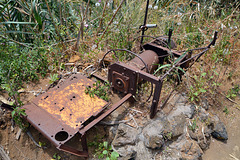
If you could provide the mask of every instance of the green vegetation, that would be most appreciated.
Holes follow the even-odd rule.
[[[61,160],[61,156],[56,153],[53,155],[53,159],[51,160]]]
[[[11,114],[15,122],[20,128],[24,130],[29,126],[28,122],[25,121],[22,117],[22,116],[26,116],[25,109],[21,109],[20,107],[16,107],[16,109],[15,107]]]
[[[85,93],[90,95],[90,97],[94,97],[94,95],[96,95],[100,98],[106,101],[110,100],[109,99],[108,93],[110,86],[110,85],[111,84],[107,83],[103,85],[102,85],[100,81],[98,81],[92,85],[94,86],[92,87],[88,86],[87,88],[86,86]]]
[[[103,143],[91,143],[90,146],[91,146],[95,145],[96,149],[95,150],[96,153],[95,153],[98,158],[101,159],[106,158],[106,160],[117,160],[119,156],[119,154],[115,151],[113,151],[111,146],[107,143],[109,142],[104,141]]]
[[[233,100],[238,94],[239,96],[239,92],[240,90],[239,85],[235,85],[232,89],[229,90],[226,97],[228,98],[232,98]]]
[[[193,131],[193,132],[198,128],[197,124],[196,119],[193,119],[190,125],[188,125],[189,129]]]

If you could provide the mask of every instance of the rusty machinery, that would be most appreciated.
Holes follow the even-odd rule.
[[[88,151],[86,139],[86,132],[100,121],[110,114],[125,102],[135,95],[139,82],[151,82],[153,95],[150,113],[150,118],[154,118],[157,112],[157,108],[159,101],[164,78],[168,75],[175,69],[179,67],[183,69],[188,68],[204,54],[211,46],[215,44],[217,37],[217,32],[215,32],[213,40],[207,47],[193,49],[191,50],[178,52],[172,49],[176,46],[171,40],[172,30],[169,30],[169,34],[168,37],[156,37],[152,42],[141,45],[142,53],[138,54],[125,49],[114,49],[107,52],[100,62],[100,67],[108,53],[119,51],[124,51],[134,55],[136,57],[126,63],[118,61],[108,66],[108,80],[114,89],[123,93],[124,97],[116,103],[110,106],[109,103],[95,96],[94,98],[85,93],[86,87],[92,86],[94,82],[86,76],[81,74],[74,74],[66,80],[58,84],[46,92],[33,99],[31,103],[27,104],[22,107],[26,112],[27,116],[25,117],[28,121],[60,150],[65,151],[78,156],[88,157]],[[167,57],[172,57],[172,67],[161,76],[154,76],[152,73],[157,69],[158,65],[164,64],[165,58]],[[81,134],[81,140],[82,148],[81,150],[68,145],[66,143],[77,134]],[[141,42],[143,41],[144,33],[146,29],[155,25],[146,25],[147,9],[149,7],[146,8],[144,23],[140,28],[142,31]],[[12,106],[2,103],[0,107],[9,108]],[[196,50],[201,50],[201,52],[196,54],[193,57],[192,52]],[[95,73],[92,76],[101,77]],[[149,4],[149,0],[147,0],[147,6]]]

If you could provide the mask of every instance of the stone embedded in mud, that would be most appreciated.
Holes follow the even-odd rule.
[[[163,131],[164,124],[162,123],[165,121],[157,119],[159,120],[155,120],[149,123],[143,130],[144,142],[145,146],[152,149],[161,148],[164,143],[164,139],[162,135]]]
[[[225,126],[222,122],[221,122],[214,124],[214,128],[212,134],[213,137],[220,140],[228,140],[228,136]]]
[[[176,104],[174,108],[176,108],[175,110],[171,111],[168,117],[172,117],[177,116],[183,114],[189,118],[191,119],[193,117],[195,110],[195,106],[191,104],[187,105],[186,105],[179,103],[180,104]]]

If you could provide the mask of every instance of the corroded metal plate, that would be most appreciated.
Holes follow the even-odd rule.
[[[68,79],[59,84],[45,93],[39,96],[29,104],[22,107],[26,109],[27,119],[30,123],[42,133],[51,141],[57,146],[61,145],[67,141],[78,132],[84,122],[90,118],[90,117],[95,116],[100,113],[103,109],[107,102],[97,97],[98,96],[91,97],[87,94],[85,94],[85,90],[87,86],[91,86],[94,82],[84,76],[78,74],[74,74]]]

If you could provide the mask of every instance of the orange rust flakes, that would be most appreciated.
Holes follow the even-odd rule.
[[[96,96],[93,98],[86,94],[85,93],[86,86],[92,84],[92,81],[83,79],[75,79],[59,87],[56,87],[42,96],[35,104],[47,111],[47,112],[60,121],[61,121],[65,124],[75,129],[80,127],[82,123],[86,121],[90,117],[99,113],[107,103],[107,102],[101,99]]]

